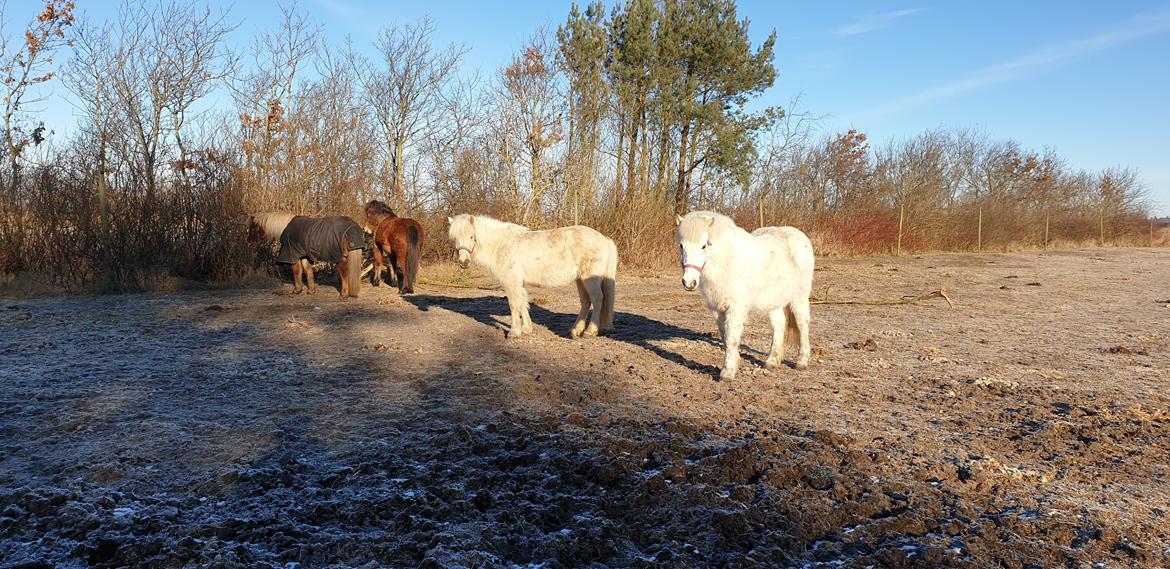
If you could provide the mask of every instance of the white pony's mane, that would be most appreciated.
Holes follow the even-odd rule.
[[[465,214],[467,217],[460,219],[459,217],[453,218],[460,221],[459,231],[466,231],[466,227],[473,227],[477,238],[482,238],[488,235],[494,235],[505,232],[515,234],[521,234],[531,231],[527,227],[513,223],[500,220],[487,215],[471,214]]]
[[[697,241],[701,239],[704,232],[709,232],[710,239],[717,239],[725,236],[730,232],[740,238],[750,235],[747,231],[735,224],[734,220],[727,216],[717,212],[700,210],[691,212],[685,215],[679,225],[679,232],[685,241]]]

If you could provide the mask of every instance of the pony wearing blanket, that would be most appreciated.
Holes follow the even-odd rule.
[[[305,274],[308,294],[313,294],[317,291],[311,264],[320,261],[336,265],[340,283],[339,290],[341,299],[358,296],[360,289],[360,273],[365,237],[361,227],[351,218],[344,216],[321,217],[293,216],[279,237],[280,247],[276,262],[292,265],[294,291],[299,294],[301,290],[301,274]]]
[[[810,312],[809,298],[811,293],[814,267],[814,257],[811,243],[805,234],[793,227],[762,227],[749,234],[726,216],[709,211],[696,211],[676,219],[677,235],[683,271],[681,284],[689,291],[699,288],[708,308],[715,313],[719,330],[725,343],[726,353],[720,379],[732,379],[736,374],[740,358],[739,347],[743,328],[749,312],[754,309],[768,314],[773,331],[771,348],[764,364],[769,368],[779,367],[783,361],[786,330],[799,339],[799,355],[795,362],[795,369],[806,369],[810,356],[809,334]]]
[[[574,282],[578,290],[581,307],[578,317],[570,332],[571,337],[594,336],[613,327],[616,286],[617,249],[613,241],[593,229],[583,226],[573,226],[541,231],[479,215],[461,214],[449,219],[449,237],[457,251],[459,265],[465,270],[470,262],[487,269],[500,284],[508,300],[512,318],[507,338],[516,338],[532,331],[526,285],[559,286]]]
[[[413,293],[415,284],[424,236],[422,225],[414,219],[398,217],[389,206],[379,200],[372,200],[365,205],[365,230],[374,234],[374,266],[371,281],[375,287],[381,283],[381,274],[385,269],[384,258],[389,257],[400,294]]]

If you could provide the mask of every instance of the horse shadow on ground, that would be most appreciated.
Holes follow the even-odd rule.
[[[613,330],[603,333],[604,337],[636,346],[683,367],[718,377],[721,368],[716,366],[697,362],[679,353],[662,346],[661,342],[675,340],[701,342],[722,349],[725,344],[716,336],[668,323],[635,313],[617,311],[615,315],[615,325]],[[467,316],[489,327],[504,332],[509,329],[507,301],[499,297],[449,297],[433,295],[408,295],[401,297],[425,312],[436,306]],[[576,321],[576,313],[556,313],[533,302],[528,309],[534,325],[545,327],[557,335],[566,338],[570,337],[569,331]],[[753,365],[763,366],[763,360],[758,354],[744,351],[749,349],[746,344],[741,346],[741,356]]]

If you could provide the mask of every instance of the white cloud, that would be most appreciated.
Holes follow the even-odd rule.
[[[850,24],[838,27],[832,30],[833,34],[839,36],[854,36],[882,29],[892,24],[895,20],[921,12],[923,8],[913,8],[884,12],[868,12],[864,14],[856,21]]]
[[[1135,16],[1123,25],[1114,29],[1101,32],[1090,37],[1044,47],[1010,60],[971,71],[964,76],[951,82],[936,85],[914,94],[897,98],[880,105],[876,111],[876,115],[888,115],[932,102],[956,96],[981,88],[1014,80],[1067,62],[1076,58],[1099,52],[1118,45],[1165,33],[1170,31],[1170,11],[1161,13]]]

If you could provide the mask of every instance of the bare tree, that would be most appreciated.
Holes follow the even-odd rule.
[[[542,198],[554,181],[546,161],[546,150],[562,140],[562,103],[557,82],[557,73],[553,51],[543,30],[538,32],[502,72],[502,82],[504,102],[504,113],[508,114],[515,131],[510,133],[518,140],[517,146],[523,149],[529,181],[528,193],[520,216],[523,223],[528,223],[534,214],[538,213]]]
[[[74,2],[59,0],[46,0],[43,11],[27,25],[20,42],[14,46],[7,36],[0,35],[0,81],[4,82],[3,97],[3,129],[4,145],[7,156],[8,178],[6,202],[15,215],[0,226],[5,244],[19,251],[23,245],[25,229],[24,217],[20,212],[24,201],[19,194],[22,160],[29,144],[38,145],[44,140],[45,126],[27,113],[27,106],[44,99],[34,88],[53,79],[54,54],[61,47],[71,42],[68,33],[75,20],[73,13]],[[6,29],[5,6],[0,3],[0,30]]]
[[[76,19],[73,14],[74,2],[58,0],[46,0],[44,9],[26,28],[22,42],[13,50],[7,36],[0,37],[0,77],[4,84],[4,136],[11,174],[9,188],[16,188],[19,178],[20,160],[24,150],[29,143],[38,144],[43,140],[44,127],[42,123],[33,124],[24,111],[24,106],[43,100],[29,90],[53,78],[53,56],[60,47],[73,42],[66,35]],[[5,27],[4,6],[0,4],[0,28]]]
[[[363,94],[379,125],[385,146],[387,165],[387,181],[390,197],[400,205],[405,205],[404,180],[406,150],[429,135],[444,104],[443,91],[457,70],[466,49],[452,45],[442,49],[435,49],[430,39],[436,28],[431,21],[425,19],[419,23],[388,27],[382,30],[374,45],[381,57],[381,62],[365,64],[362,76]]]

